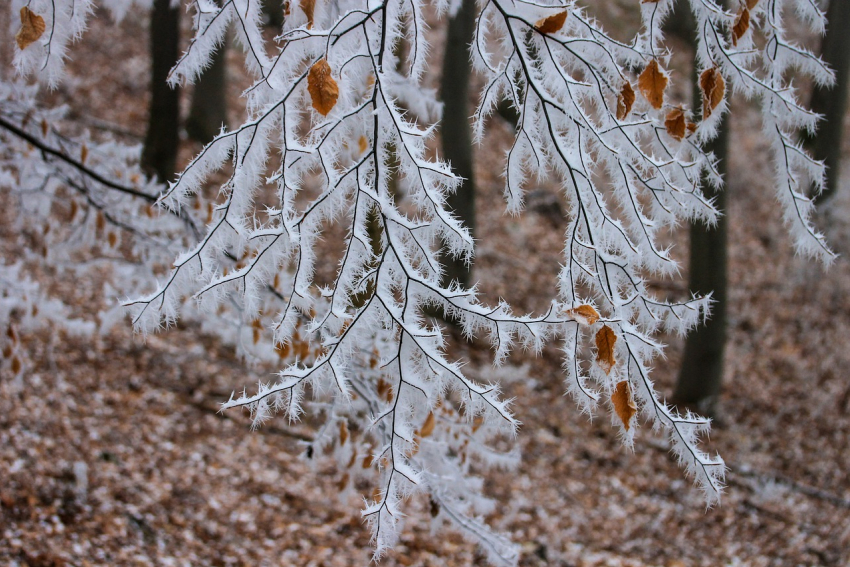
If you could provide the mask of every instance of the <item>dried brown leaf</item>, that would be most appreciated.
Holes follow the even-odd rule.
[[[542,33],[547,34],[555,33],[562,29],[565,23],[568,13],[566,10],[550,16],[549,16],[540,20],[535,24],[535,28]]]
[[[80,163],[84,165],[87,159],[88,153],[88,149],[87,147],[84,143],[81,147],[80,158]]]
[[[307,29],[312,29],[314,22],[315,0],[300,0],[300,6],[302,10],[305,14],[307,19]]]
[[[317,111],[323,115],[327,115],[336,104],[339,94],[338,86],[331,74],[331,68],[325,59],[321,59],[312,66],[308,74],[308,91],[311,97],[312,105]]]
[[[638,86],[641,92],[654,108],[659,109],[663,106],[664,94],[669,82],[668,77],[659,66],[657,60],[653,59],[645,68],[639,77]]]
[[[567,311],[567,315],[572,316],[582,324],[591,325],[595,324],[599,320],[600,316],[598,312],[590,305],[585,304],[569,310]]]
[[[433,412],[429,412],[428,416],[422,426],[418,432],[420,437],[425,438],[429,436],[433,433],[435,426],[435,417]]]
[[[752,11],[755,7],[758,4],[759,0],[747,0],[746,4],[748,10]]]
[[[675,108],[667,114],[665,122],[665,128],[669,135],[678,140],[684,138],[687,129],[684,111],[680,108]]]
[[[743,7],[737,17],[732,29],[732,42],[736,47],[738,40],[748,31],[750,24],[750,11],[745,7]]]
[[[43,18],[25,6],[21,8],[20,12],[21,28],[17,33],[15,37],[19,49],[22,50],[39,39],[45,30],[45,23]]]
[[[630,423],[632,418],[637,412],[637,407],[634,401],[630,385],[628,381],[622,381],[617,384],[614,392],[611,398],[615,411],[622,422],[627,432],[630,428]]]
[[[633,105],[635,100],[635,93],[629,81],[626,81],[623,86],[617,100],[617,111],[616,115],[618,120],[622,120],[626,118],[631,111]]]
[[[368,146],[368,139],[364,136],[361,135],[358,141],[358,149],[360,154],[362,154],[367,150]]]
[[[597,350],[596,359],[597,364],[608,374],[616,364],[614,349],[617,338],[613,330],[608,325],[604,325],[595,335],[595,341]]]
[[[349,437],[349,431],[347,421],[339,421],[339,430],[340,446],[344,446],[347,441]]]
[[[703,103],[703,119],[707,119],[722,101],[725,93],[725,82],[721,73],[716,66],[705,70],[701,73],[699,83],[702,95]]]

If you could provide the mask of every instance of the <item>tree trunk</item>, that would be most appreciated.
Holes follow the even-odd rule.
[[[160,181],[168,181],[175,171],[179,137],[179,89],[169,87],[166,81],[168,74],[178,57],[179,29],[179,9],[170,7],[170,0],[155,0],[150,25],[150,49],[152,60],[151,102],[148,128],[142,155],[142,165],[149,173],[158,177]]]
[[[449,161],[454,172],[464,179],[454,194],[447,198],[448,206],[463,222],[473,235],[475,230],[475,199],[472,142],[468,97],[471,67],[468,49],[473,37],[476,14],[476,0],[462,0],[458,12],[448,23],[446,50],[444,58],[441,97],[444,103],[442,127],[442,145],[444,158]],[[466,288],[471,285],[471,267],[461,258],[453,258],[448,254],[442,259],[446,269],[443,280],[444,286],[455,279]]]
[[[186,125],[187,134],[191,139],[203,143],[209,142],[220,132],[222,125],[227,125],[227,109],[226,88],[227,84],[226,61],[227,42],[226,38],[213,55],[211,65],[203,73],[195,84],[190,112]]]
[[[821,52],[821,57],[836,72],[836,84],[832,87],[814,87],[811,99],[811,109],[825,117],[819,124],[815,137],[804,131],[803,136],[804,143],[813,153],[816,158],[825,161],[827,168],[827,184],[818,200],[820,204],[836,193],[839,180],[844,117],[848,95],[848,75],[850,75],[850,35],[846,26],[850,19],[850,0],[831,0],[827,11],[827,33],[823,40]]]

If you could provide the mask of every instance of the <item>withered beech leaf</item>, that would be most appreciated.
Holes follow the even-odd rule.
[[[435,426],[435,417],[433,413],[434,412],[430,412],[424,423],[419,431],[419,435],[421,438],[425,438],[429,436],[433,433]]]
[[[314,21],[314,16],[315,4],[316,0],[300,0],[300,6],[305,15],[307,19],[307,29],[312,29]]]
[[[360,154],[363,154],[368,148],[368,140],[365,136],[361,135],[358,141],[358,149]]]
[[[549,16],[540,20],[535,24],[535,28],[542,33],[547,34],[551,34],[561,30],[565,23],[568,13],[566,10],[550,16]]]
[[[664,92],[668,84],[668,78],[659,66],[657,60],[653,59],[645,68],[639,77],[638,86],[641,92],[654,108],[659,109],[663,106]]]
[[[597,350],[596,359],[597,364],[604,370],[606,374],[610,374],[611,369],[615,366],[616,362],[614,352],[614,348],[617,338],[613,330],[608,325],[604,325],[595,335],[595,341]]]
[[[634,401],[630,385],[628,381],[621,381],[616,386],[611,398],[615,411],[622,422],[627,432],[630,428],[630,423],[632,418],[637,412],[637,407]]]
[[[665,128],[669,135],[678,140],[684,138],[686,131],[686,122],[684,112],[681,108],[675,108],[667,114],[665,122]]]
[[[580,324],[593,325],[598,321],[600,317],[599,313],[590,305],[584,304],[572,309],[567,310],[567,315],[574,317]]]
[[[750,24],[750,11],[745,7],[743,7],[737,17],[732,29],[732,39],[733,45],[737,46],[738,40],[748,31]]]
[[[312,105],[317,111],[323,115],[327,115],[336,104],[339,94],[338,86],[331,74],[331,68],[325,59],[321,59],[312,66],[308,74],[308,91],[311,97]]]
[[[622,120],[626,118],[631,111],[633,105],[635,100],[635,93],[630,82],[625,81],[617,99],[617,110],[616,115],[618,120]]]
[[[703,119],[707,119],[717,107],[723,99],[725,92],[725,82],[721,73],[716,67],[712,67],[701,72],[699,83],[703,101]]]
[[[748,0],[746,1],[747,9],[751,11],[755,8],[755,6],[758,4],[759,0]]]
[[[43,18],[25,6],[20,9],[21,28],[17,33],[15,37],[19,49],[22,50],[39,39],[45,30],[45,23]]]
[[[694,133],[697,129],[697,124],[693,122],[688,121],[686,125],[686,127],[689,133]]]

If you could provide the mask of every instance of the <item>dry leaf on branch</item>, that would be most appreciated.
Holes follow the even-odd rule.
[[[638,84],[640,90],[644,96],[654,108],[659,109],[663,106],[664,92],[667,87],[669,81],[667,76],[659,66],[657,60],[653,59],[646,67],[639,77]]]
[[[684,111],[680,108],[675,108],[667,114],[665,122],[665,127],[668,134],[677,140],[681,140],[685,135],[687,126],[686,123]]]
[[[429,412],[429,414],[421,428],[418,433],[421,438],[425,438],[429,436],[433,433],[435,426],[435,417],[433,412]]]
[[[597,364],[604,370],[606,374],[610,374],[611,369],[615,366],[616,362],[614,349],[617,338],[613,330],[608,325],[604,325],[595,335],[595,341],[597,350],[596,359]]]
[[[759,0],[747,0],[746,2],[748,10],[752,11],[758,3]]]
[[[622,422],[627,432],[630,428],[630,423],[632,418],[637,412],[637,407],[634,401],[630,385],[628,381],[622,381],[617,384],[614,392],[611,398],[615,411]]]
[[[22,50],[40,38],[45,30],[45,23],[43,18],[26,7],[22,7],[20,11],[21,28],[17,33],[15,37],[19,49]]]
[[[567,310],[566,314],[575,318],[580,324],[592,325],[598,321],[600,317],[599,313],[590,305],[585,304],[572,309]]]
[[[626,81],[623,86],[617,100],[617,111],[616,115],[618,120],[622,120],[626,118],[631,111],[633,105],[635,100],[635,93],[629,81]]]
[[[336,104],[339,94],[338,86],[331,74],[331,68],[325,59],[321,59],[312,66],[308,74],[308,91],[311,97],[312,105],[317,111],[323,115],[327,115]]]
[[[733,45],[737,46],[738,40],[748,31],[750,24],[750,12],[745,6],[738,15],[732,29],[732,39]]]
[[[305,15],[307,19],[307,29],[312,29],[314,22],[315,0],[300,0],[300,6]]]
[[[722,101],[725,93],[725,82],[721,73],[716,66],[705,70],[701,73],[699,83],[702,95],[703,103],[703,120],[707,119]]]
[[[363,154],[368,148],[368,139],[364,136],[361,135],[358,141],[358,149],[360,154]]]
[[[535,24],[535,28],[542,33],[547,34],[551,34],[561,30],[567,18],[568,13],[565,9],[565,11],[547,17],[540,20]]]

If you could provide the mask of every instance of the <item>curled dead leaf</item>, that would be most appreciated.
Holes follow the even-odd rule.
[[[641,92],[654,108],[659,109],[663,106],[664,92],[668,85],[669,80],[664,71],[660,68],[656,59],[653,59],[646,67],[640,75],[638,81],[638,86]]]
[[[425,438],[429,436],[433,433],[435,426],[435,417],[433,412],[429,412],[428,416],[422,426],[418,432],[420,437]]]
[[[633,105],[635,100],[635,93],[629,81],[625,81],[617,100],[617,110],[616,115],[618,120],[622,120],[626,118],[631,111]]]
[[[21,28],[15,36],[16,42],[21,51],[31,44],[39,39],[46,29],[45,23],[43,18],[25,6],[20,9]]]
[[[80,156],[80,160],[81,164],[85,164],[88,154],[88,149],[87,147],[84,143],[81,147]]]
[[[349,431],[347,421],[339,421],[339,430],[340,446],[344,446],[347,441],[349,437]]]
[[[595,341],[597,350],[596,359],[597,364],[601,367],[606,374],[610,374],[611,369],[616,365],[614,348],[617,338],[613,330],[608,325],[604,325],[595,335]]]
[[[300,0],[300,6],[305,15],[307,19],[307,29],[312,29],[314,22],[315,0]]]
[[[725,82],[721,73],[716,67],[711,67],[701,73],[699,81],[703,102],[703,119],[707,119],[722,101],[725,93]]]
[[[667,114],[665,122],[665,127],[668,134],[677,140],[683,139],[687,129],[684,111],[680,108],[675,108]]]
[[[732,29],[732,39],[733,45],[737,46],[738,40],[748,31],[750,24],[750,11],[745,7],[743,7],[737,17]]]
[[[630,428],[630,423],[632,418],[637,412],[637,407],[634,401],[630,385],[628,381],[622,381],[617,384],[614,392],[611,398],[615,411],[622,422],[627,432]]]
[[[564,26],[568,13],[565,9],[564,11],[558,13],[547,17],[540,20],[535,24],[535,28],[543,34],[550,34],[558,32]]]
[[[755,6],[758,4],[759,0],[748,0],[746,1],[747,9],[751,11],[755,8]]]
[[[599,320],[600,316],[598,312],[590,305],[585,304],[572,309],[567,310],[566,314],[575,318],[579,323],[587,325],[593,325]]]
[[[331,73],[331,68],[325,59],[320,59],[311,68],[308,74],[308,91],[310,95],[313,107],[324,116],[328,114],[335,105],[339,95],[339,91],[338,86]]]

